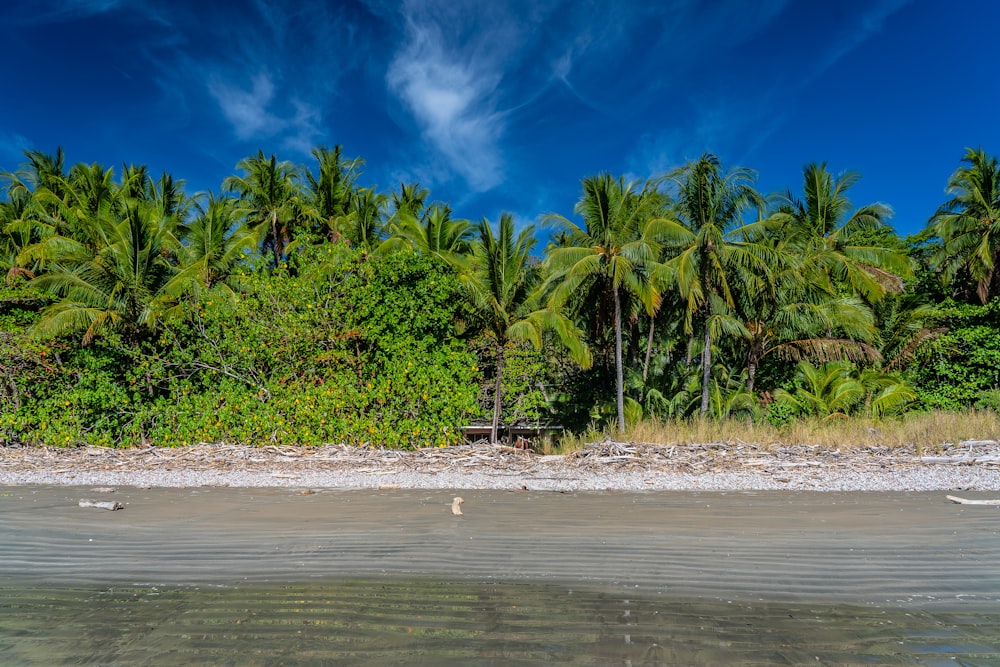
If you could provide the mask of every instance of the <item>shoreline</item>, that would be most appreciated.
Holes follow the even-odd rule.
[[[538,583],[690,599],[800,601],[969,609],[978,605],[995,611],[1000,595],[1000,576],[994,560],[998,537],[994,510],[951,504],[939,493],[681,492],[644,493],[616,492],[547,493],[482,490],[463,491],[463,516],[451,514],[452,490],[323,490],[304,496],[294,489],[202,488],[120,489],[112,495],[125,509],[113,512],[79,508],[80,488],[26,486],[4,488],[0,529],[0,577],[13,586],[232,586],[307,583],[361,578]]]
[[[204,444],[179,448],[0,448],[0,485],[111,486],[181,488],[209,486],[247,488],[362,489],[426,489],[548,491],[766,491],[779,490],[849,492],[882,491],[1000,491],[1000,443],[990,440],[942,446],[930,454],[910,449],[858,448],[844,450],[805,446],[767,446],[715,443],[684,445],[600,442],[566,455],[544,455],[497,445],[472,445],[407,451],[364,448],[336,445],[314,448]]]

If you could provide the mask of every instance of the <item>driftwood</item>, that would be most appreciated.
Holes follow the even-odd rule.
[[[619,442],[610,440],[587,443],[582,449],[563,455],[540,455],[500,445],[458,445],[445,448],[432,447],[409,451],[342,444],[307,447],[269,445],[258,447],[221,443],[172,448],[145,447],[132,449],[0,447],[0,473],[37,471],[49,474],[128,472],[156,473],[163,470],[261,473],[277,480],[304,479],[307,473],[345,471],[380,476],[404,471],[427,474],[457,470],[474,470],[498,477],[573,479],[577,470],[601,470],[631,472],[703,474],[734,470],[774,475],[777,481],[803,475],[815,477],[828,470],[878,474],[924,466],[973,466],[1000,470],[1000,443],[985,440],[943,444],[927,454],[915,444],[895,447],[876,444],[836,447],[796,444],[742,442],[676,443]]]
[[[950,495],[947,495],[946,498],[954,503],[970,505],[1000,506],[1000,499],[987,499],[983,500],[977,499],[968,499]]]
[[[84,508],[94,508],[108,510],[112,511],[124,509],[124,505],[119,502],[107,501],[97,501],[82,499],[79,502],[79,507]]]
[[[918,459],[921,463],[938,464],[966,465],[992,463],[1000,463],[1000,456],[923,456]]]

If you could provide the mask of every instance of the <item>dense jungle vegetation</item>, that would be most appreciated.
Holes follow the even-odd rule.
[[[410,447],[458,443],[462,425],[484,421],[493,427],[522,421],[619,430],[642,420],[703,419],[785,424],[804,418],[862,417],[886,420],[914,411],[994,409],[1000,404],[1000,168],[994,156],[970,148],[947,184],[947,198],[919,235],[900,239],[889,224],[892,210],[881,203],[853,205],[848,194],[860,175],[831,172],[825,164],[807,164],[799,188],[768,196],[756,190],[754,171],[723,165],[709,154],[669,173],[634,184],[608,174],[586,177],[575,209],[520,229],[508,213],[495,220],[463,221],[416,183],[386,193],[357,183],[363,164],[336,149],[315,148],[311,166],[296,165],[259,152],[239,162],[217,193],[187,193],[181,180],[134,165],[67,164],[63,153],[25,152],[26,163],[1,175],[0,212],[0,442],[53,445],[230,442],[316,445],[331,442]]]

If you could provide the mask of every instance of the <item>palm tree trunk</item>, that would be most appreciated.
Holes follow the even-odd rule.
[[[621,305],[619,291],[617,286],[614,287],[615,320],[615,332],[616,382],[617,415],[619,432],[624,432],[625,428],[624,411],[623,384],[622,341],[621,312]]]
[[[491,426],[491,444],[496,444],[498,441],[498,433],[499,425],[502,409],[502,376],[504,365],[504,346],[499,344],[497,355],[496,380],[495,385],[493,418]]]
[[[655,315],[651,316],[650,327],[647,342],[647,346],[643,368],[643,383],[645,384],[648,376],[648,372],[651,360],[655,323]]]
[[[273,243],[274,265],[275,269],[279,268],[281,263],[282,248],[279,246],[279,242],[277,228],[277,213],[272,211],[271,218],[271,231]]]
[[[702,356],[703,368],[702,398],[701,405],[701,415],[707,414],[709,407],[709,392],[711,376],[711,339],[709,326],[707,320],[705,324],[704,343],[704,347]]]

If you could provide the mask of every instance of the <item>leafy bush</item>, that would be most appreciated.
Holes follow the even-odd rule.
[[[1000,299],[995,299],[985,306],[951,304],[948,310],[949,332],[927,344],[917,363],[909,373],[925,407],[952,410],[971,408],[984,392],[1000,388]]]
[[[461,438],[460,426],[476,411],[477,362],[455,331],[460,286],[448,267],[409,253],[381,258],[353,255],[331,266],[320,261],[300,262],[294,276],[286,270],[253,272],[241,278],[244,292],[235,298],[216,290],[202,291],[197,300],[184,305],[180,317],[165,324],[158,338],[128,345],[112,339],[65,353],[61,366],[44,362],[47,345],[18,342],[0,346],[0,353],[20,354],[23,359],[13,381],[34,388],[18,402],[4,401],[0,419],[6,438],[50,445],[81,443],[121,446],[145,442],[168,445],[227,441],[231,442],[314,445],[331,442],[405,447],[452,444]],[[22,333],[7,336],[26,341]]]

